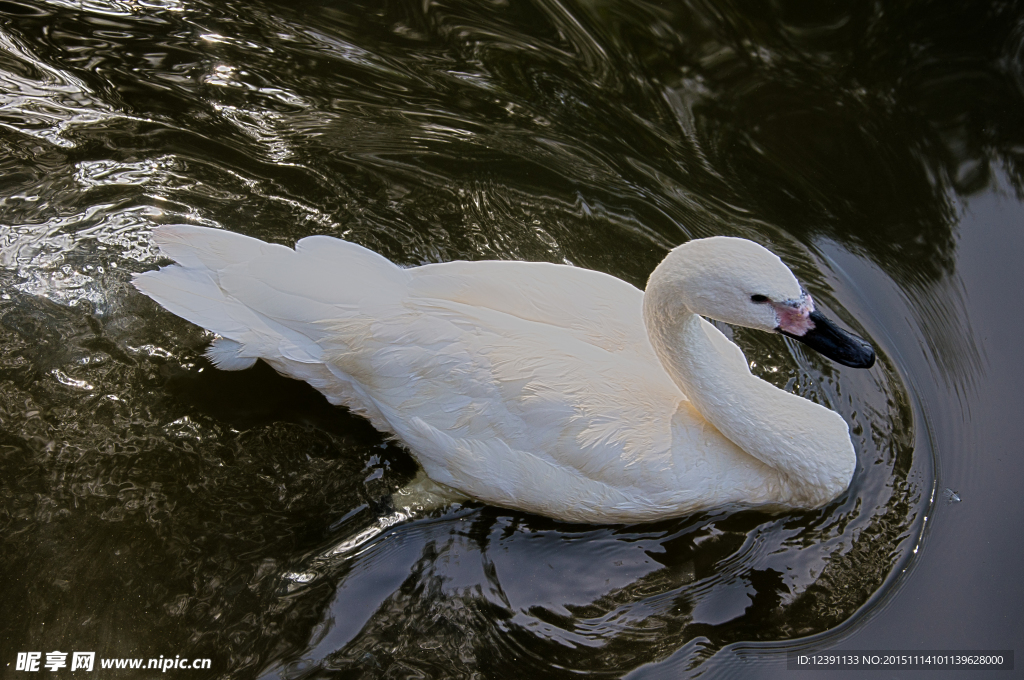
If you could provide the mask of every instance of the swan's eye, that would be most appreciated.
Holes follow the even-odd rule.
[[[756,294],[750,297],[751,302],[760,304],[768,302],[769,298],[767,296]]]

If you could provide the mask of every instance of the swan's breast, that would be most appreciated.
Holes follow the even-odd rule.
[[[785,490],[785,484],[779,473],[742,449],[727,438],[713,425],[703,418],[690,401],[681,401],[672,417],[672,468],[678,481],[677,502],[693,503],[695,508],[719,504],[756,505],[775,502]]]

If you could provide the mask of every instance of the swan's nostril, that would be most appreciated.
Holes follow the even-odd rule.
[[[802,336],[816,327],[810,316],[814,311],[814,306],[812,298],[805,291],[799,300],[790,300],[779,303],[771,303],[777,315],[779,322],[777,329],[781,332],[797,337]]]

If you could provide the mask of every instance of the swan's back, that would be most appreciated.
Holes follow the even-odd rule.
[[[650,346],[642,318],[642,292],[624,281],[604,273],[563,265],[537,262],[499,261],[468,262],[457,261],[421,266],[408,270],[411,276],[409,291],[411,297],[425,301],[435,299],[458,303],[481,309],[489,309],[524,320],[563,329],[582,341],[612,352],[641,352]]]
[[[562,328],[580,339],[610,351],[648,350],[649,346],[640,308],[643,292],[608,274],[562,265],[519,261],[450,262],[403,269],[378,254],[359,245],[327,236],[312,236],[299,240],[294,249],[222,230],[186,225],[167,225],[154,230],[154,239],[162,253],[179,265],[136,275],[134,285],[172,312],[219,335],[262,352],[252,354],[254,359],[274,352],[263,344],[281,332],[312,355],[318,354],[308,341],[317,342],[322,330],[321,322],[358,316],[379,317],[405,301],[428,308],[433,300],[491,310],[528,321]],[[281,354],[301,361],[307,357],[285,343]]]

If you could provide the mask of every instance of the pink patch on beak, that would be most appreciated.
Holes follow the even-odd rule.
[[[788,301],[780,303],[771,303],[779,319],[779,329],[799,338],[809,331],[815,328],[815,323],[808,317],[814,310],[814,304],[810,295],[804,291],[799,301]]]

